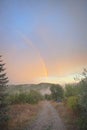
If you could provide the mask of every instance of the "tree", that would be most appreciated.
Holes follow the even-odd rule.
[[[79,111],[78,117],[79,115],[78,121],[79,125],[79,129],[82,130],[87,130],[87,69],[85,68],[84,68],[82,73],[77,76],[77,80],[80,81],[80,82],[76,84],[76,85],[78,89],[79,90],[77,95],[78,97],[78,103],[77,101],[78,105],[78,111],[79,109],[78,113]],[[74,94],[76,92],[75,90]]]
[[[6,130],[6,122],[8,118],[7,113],[7,108],[6,97],[7,97],[6,90],[6,86],[8,85],[6,85],[8,82],[8,78],[6,77],[6,73],[4,72],[5,70],[4,65],[6,65],[2,63],[3,61],[2,62],[2,57],[0,54],[0,129],[4,129],[3,130],[5,129]]]
[[[87,128],[87,69],[84,69],[82,75],[83,77],[79,84],[80,88],[80,93],[79,100],[80,112],[79,116],[80,115],[79,123],[80,127],[81,130],[86,130]]]
[[[52,98],[57,101],[58,100],[59,100],[63,99],[64,95],[64,91],[62,87],[62,85],[61,87],[58,83],[58,85],[52,85],[50,89],[51,90]]]
[[[65,97],[75,96],[78,95],[79,91],[79,87],[75,84],[66,84],[65,87]]]

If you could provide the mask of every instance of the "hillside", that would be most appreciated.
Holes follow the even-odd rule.
[[[7,88],[7,92],[12,94],[13,93],[19,93],[20,91],[24,92],[28,92],[33,89],[34,90],[40,91],[43,95],[45,94],[49,94],[50,92],[50,87],[53,85],[50,83],[42,83],[38,84],[26,84],[12,85],[8,85]]]

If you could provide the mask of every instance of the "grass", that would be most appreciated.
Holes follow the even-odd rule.
[[[24,104],[19,104],[11,105],[10,107],[9,116],[10,114],[10,119],[8,123],[9,130],[22,130],[26,125],[30,125],[28,124],[32,122],[32,121],[36,116],[39,110],[41,105],[40,104],[40,103],[36,105]]]
[[[60,103],[52,102],[52,104],[56,109],[57,110],[59,115],[64,123],[67,129],[68,130],[78,130],[77,125],[77,117],[76,116],[71,109],[70,109],[65,105],[63,104],[65,103]]]

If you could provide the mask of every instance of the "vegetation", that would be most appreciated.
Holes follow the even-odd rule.
[[[52,94],[45,94],[45,99],[48,100],[52,100]]]
[[[4,65],[6,65],[2,63],[2,59],[1,58],[3,56],[0,56],[0,124],[0,128],[4,130],[5,129],[7,128],[7,122],[8,118],[7,111],[7,107],[6,96],[7,98],[6,89],[6,85],[8,81],[8,77],[7,79],[6,74],[4,71],[5,70]]]
[[[86,130],[87,128],[87,71],[85,68],[82,74],[82,78],[83,77],[80,82],[75,85],[71,84],[73,85],[66,85],[65,90],[65,97],[67,105],[78,115],[78,121],[79,129],[82,130]]]
[[[8,96],[8,102],[11,104],[21,104],[25,103],[34,104],[38,103],[39,101],[43,99],[43,97],[39,92],[34,90],[30,90],[30,92],[26,93],[28,92],[22,92],[14,94]]]
[[[27,103],[25,104],[26,103],[22,104],[13,104],[9,106],[9,114],[10,118],[8,122],[8,127],[9,129],[7,130],[23,130],[28,129],[25,127],[30,125],[28,124],[32,124],[31,123],[35,118],[38,112],[41,108],[41,103],[36,104],[32,105]],[[0,130],[2,130],[1,128]]]
[[[81,130],[86,130],[87,128],[87,78],[85,81],[81,81],[80,84],[81,86],[80,87],[81,93],[80,91],[79,99],[78,103],[80,108],[79,119],[79,123]]]
[[[65,87],[65,97],[76,96],[79,92],[79,87],[75,84],[66,84]]]
[[[78,108],[78,97],[76,96],[70,96],[67,100],[67,104],[69,108],[70,108],[74,111],[77,112]]]
[[[63,99],[64,95],[64,91],[62,87],[62,85],[61,87],[58,83],[58,85],[52,85],[52,87],[50,88],[52,96],[52,97],[55,101]]]

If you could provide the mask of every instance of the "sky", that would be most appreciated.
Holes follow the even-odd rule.
[[[4,55],[3,56],[3,59],[6,64],[6,70],[10,83],[37,83],[42,82],[61,83],[65,83],[74,82],[74,78],[76,74],[81,72],[84,67],[87,67],[87,0],[0,0],[0,54]]]

